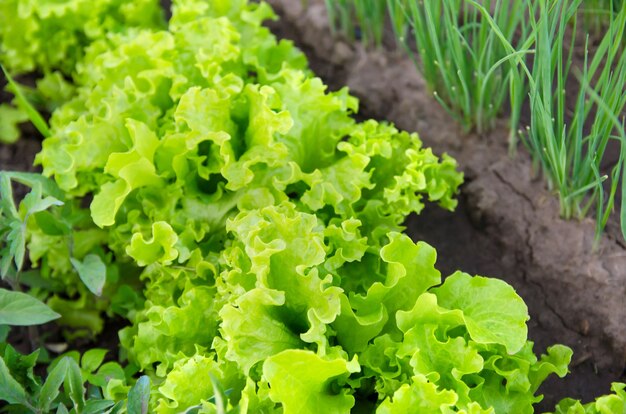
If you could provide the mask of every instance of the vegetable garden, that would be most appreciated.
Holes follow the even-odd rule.
[[[171,3],[154,0],[0,0],[0,56],[5,82],[0,112],[0,408],[9,413],[511,413],[626,413],[626,245],[624,117],[626,101],[625,2],[568,0],[514,1],[319,1],[175,0]]]

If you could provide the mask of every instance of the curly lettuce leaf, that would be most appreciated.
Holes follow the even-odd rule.
[[[269,397],[274,401],[282,404],[285,413],[315,414],[320,412],[338,414],[348,414],[356,401],[349,391],[341,386],[341,381],[351,373],[359,371],[358,364],[340,358],[336,359],[326,360],[309,351],[299,350],[286,350],[267,359],[263,365],[263,374],[270,386]]]
[[[518,352],[523,346],[526,341],[528,329],[525,322],[529,319],[527,306],[511,286],[500,280],[481,277],[473,277],[459,271],[447,278],[441,287],[433,290],[442,306],[449,309],[458,309],[462,311],[464,322],[472,339],[476,342],[484,344],[499,344],[504,346],[511,355]]]
[[[141,233],[134,234],[126,251],[136,261],[139,266],[145,266],[156,262],[167,264],[172,263],[178,256],[178,252],[175,247],[178,240],[178,236],[167,222],[159,221],[152,224],[152,237],[147,241]]]
[[[160,304],[147,300],[145,306],[145,310],[137,314],[136,327],[124,329],[120,334],[121,341],[129,351],[133,361],[137,362],[141,368],[146,368],[158,362],[157,373],[163,374],[183,355],[192,355],[198,347],[209,348],[217,332],[217,311],[215,301],[215,289],[208,286],[195,286],[187,280],[179,298],[169,303]]]
[[[297,334],[290,329],[282,315],[285,298],[284,292],[256,288],[239,297],[232,305],[225,305],[220,311],[221,323],[220,330],[227,346],[226,358],[238,363],[245,374],[249,374],[250,370],[255,364],[284,350],[301,348],[304,344]]]
[[[218,363],[212,355],[208,357],[196,354],[191,357],[182,357],[175,363],[173,368],[167,375],[164,381],[158,388],[158,398],[154,412],[158,414],[171,414],[184,412],[188,409],[203,406],[211,407],[209,400],[215,401],[215,395],[219,392],[215,388],[213,378],[217,380],[222,387],[229,390],[234,387],[241,388],[243,381],[230,366]],[[209,409],[201,412],[214,412]]]
[[[387,265],[385,273],[369,276],[368,272],[375,272],[375,268],[364,266],[360,269],[364,274],[355,276],[375,281],[367,289],[366,294],[351,294],[347,297],[342,295],[342,312],[333,324],[339,341],[347,350],[354,352],[363,350],[368,342],[384,330],[392,332],[396,330],[395,325],[396,311],[407,310],[413,307],[418,297],[428,289],[440,283],[440,272],[435,269],[436,251],[430,246],[422,242],[415,244],[407,236],[397,233],[389,233],[390,242],[380,250],[380,260]]]
[[[428,381],[425,376],[421,375],[412,378],[411,384],[404,384],[395,392],[393,396],[384,400],[379,406],[376,411],[377,414],[396,414],[407,413],[442,414],[446,408],[451,409],[457,401],[457,397],[454,391],[446,390],[438,390],[436,386]]]
[[[59,2],[51,0],[32,1],[18,0],[7,0],[0,3],[0,62],[13,73],[22,73],[38,70],[42,72],[59,69],[70,75],[84,55],[86,49],[91,43],[103,39],[107,33],[122,31],[129,27],[141,27],[158,28],[164,26],[164,18],[158,2],[153,0],[140,0],[129,3],[118,0],[76,0]]]

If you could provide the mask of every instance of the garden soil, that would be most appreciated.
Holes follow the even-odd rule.
[[[513,161],[507,156],[507,133],[504,123],[489,136],[480,137],[462,132],[454,121],[432,98],[410,60],[394,52],[369,51],[332,37],[322,0],[311,0],[305,9],[299,0],[269,0],[282,19],[270,25],[278,36],[292,39],[307,55],[313,69],[333,90],[347,85],[361,101],[360,116],[389,120],[400,128],[418,132],[425,145],[439,153],[447,152],[458,160],[466,180],[456,212],[452,213],[430,205],[418,216],[409,217],[406,230],[415,240],[425,240],[438,249],[438,267],[445,276],[458,269],[469,273],[502,278],[513,285],[528,305],[531,317],[529,337],[534,341],[538,352],[555,343],[567,344],[575,350],[570,375],[564,380],[552,379],[540,390],[547,396],[537,411],[551,410],[555,402],[566,396],[590,400],[609,391],[610,381],[623,380],[626,361],[626,282],[626,250],[614,228],[602,240],[596,254],[590,254],[594,231],[593,221],[566,222],[559,219],[557,200],[544,189],[542,181],[531,178],[529,157],[521,151]],[[25,137],[12,146],[0,145],[0,170],[36,171],[31,162],[42,145],[33,128],[25,127]],[[0,101],[8,100],[5,94]]]
[[[566,221],[560,219],[557,199],[546,191],[543,180],[532,176],[530,157],[521,148],[513,161],[508,154],[508,131],[504,121],[490,135],[482,136],[463,132],[455,121],[435,101],[410,59],[394,51],[368,50],[333,36],[322,0],[309,0],[306,6],[298,0],[269,0],[281,18],[269,26],[278,36],[293,40],[308,56],[312,68],[333,90],[346,86],[361,100],[360,116],[392,121],[400,128],[418,132],[424,143],[438,153],[446,152],[456,158],[465,174],[465,182],[460,195],[460,204],[455,213],[446,212],[435,206],[428,207],[420,215],[411,217],[406,224],[408,233],[416,240],[425,240],[437,248],[439,268],[445,276],[458,269],[471,273],[501,278],[512,284],[528,305],[531,316],[529,338],[535,342],[536,352],[543,352],[550,344],[561,343],[575,350],[570,373],[565,380],[550,379],[541,390],[547,397],[537,411],[552,410],[554,403],[564,397],[575,397],[588,401],[608,392],[612,381],[625,381],[626,345],[626,250],[614,221],[592,254],[595,224],[592,220]]]

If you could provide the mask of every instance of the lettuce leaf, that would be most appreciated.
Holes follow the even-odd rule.
[[[289,413],[313,414],[321,412],[337,414],[348,414],[354,403],[354,397],[349,394],[349,390],[341,387],[342,379],[351,373],[360,370],[356,361],[347,361],[343,359],[324,360],[310,351],[296,350],[286,350],[267,359],[263,366],[263,374],[270,386],[269,396],[274,401],[283,405],[284,412]]]
[[[504,346],[509,354],[513,354],[519,351],[523,346],[527,337],[527,329],[526,322],[529,318],[527,307],[511,286],[500,280],[481,277],[472,277],[465,273],[457,272],[446,279],[445,283],[439,288],[433,291],[444,308],[462,310],[464,322],[473,341],[483,344],[499,344]]]

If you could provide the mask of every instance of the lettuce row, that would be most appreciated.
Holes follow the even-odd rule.
[[[400,231],[406,215],[423,207],[423,196],[450,209],[456,205],[453,197],[461,181],[455,161],[445,155],[441,160],[422,146],[416,135],[398,131],[392,126],[369,121],[360,125],[350,118],[358,103],[343,90],[328,94],[324,84],[308,72],[303,55],[287,42],[278,42],[259,22],[274,15],[267,5],[239,4],[237,13],[230,9],[231,19],[219,14],[219,4],[207,9],[202,1],[183,7],[176,4],[170,31],[128,33],[110,37],[110,49],[88,57],[76,75],[83,81],[75,98],[54,112],[51,121],[53,135],[45,140],[37,161],[69,197],[79,198],[93,193],[90,211],[93,222],[109,235],[102,244],[114,252],[119,262],[135,262],[138,266],[184,264],[195,256],[222,251],[227,240],[226,221],[239,211],[293,200],[300,210],[314,213],[325,221],[353,218],[361,221],[366,232],[379,246],[388,231]],[[71,268],[55,236],[32,232],[30,246],[51,246],[48,256],[40,248],[33,261],[58,273]]]
[[[237,407],[242,412],[347,413],[354,409],[387,413],[405,412],[466,413],[531,412],[539,385],[551,372],[564,376],[572,351],[557,345],[537,360],[526,337],[527,308],[511,287],[500,281],[457,273],[442,281],[433,247],[401,234],[406,216],[423,208],[424,197],[450,210],[456,206],[454,196],[462,180],[454,160],[423,148],[416,134],[404,133],[385,123],[353,121],[358,102],[343,89],[332,93],[306,69],[306,59],[287,41],[278,42],[260,22],[275,15],[267,5],[238,0],[177,0],[168,30],[138,30],[111,32],[105,42],[92,43],[74,74],[76,93],[52,114],[51,133],[36,160],[65,194],[72,212],[72,240],[29,222],[28,243],[32,265],[41,267],[43,276],[65,281],[70,299],[55,295],[48,303],[71,323],[82,314],[97,317],[103,308],[124,315],[132,324],[120,332],[121,346],[130,363],[152,377],[150,410],[159,413],[197,412],[214,413]],[[93,301],[85,287],[78,288],[67,250],[81,258],[95,250],[107,266],[107,282],[102,299]],[[111,386],[105,398],[121,401],[129,392],[122,381]],[[93,195],[87,212],[80,206]],[[132,294],[141,285],[142,297]]]
[[[316,413],[321,403],[329,412],[348,413],[357,402],[372,401],[368,412],[399,413],[412,412],[533,413],[532,405],[542,399],[534,393],[549,374],[565,375],[572,351],[557,344],[538,360],[526,340],[528,312],[521,298],[504,282],[457,272],[443,281],[435,267],[436,251],[423,242],[415,243],[400,233],[389,233],[388,241],[375,257],[371,252],[368,260],[347,261],[330,269],[325,264],[340,251],[336,226],[327,228],[314,215],[297,211],[293,202],[240,213],[226,225],[235,236],[218,261],[221,272],[216,276],[216,268],[205,263],[208,274],[185,281],[177,300],[170,296],[168,307],[147,306],[148,312],[136,327],[122,331],[122,341],[131,359],[149,371],[155,362],[160,362],[154,374],[166,383],[155,394],[154,410],[158,413],[181,412],[199,403],[207,407],[205,412],[212,412],[210,398],[215,392],[206,380],[203,387],[189,386],[189,378],[217,377],[230,391],[230,402],[244,412],[274,412],[280,403],[286,412]],[[344,241],[358,241],[363,255],[369,248],[356,227],[343,232]],[[162,283],[161,300],[171,290],[171,274],[163,274],[154,282]],[[372,313],[359,315],[358,323],[340,323],[341,317],[366,309]],[[354,345],[339,338],[370,337],[357,352]],[[362,294],[349,289],[358,275]],[[342,303],[346,303],[351,312],[343,312]],[[418,411],[407,411],[408,407],[419,407]],[[336,240],[331,247],[329,234]]]
[[[296,211],[291,203],[241,213],[229,223],[229,228],[241,236],[223,254],[238,260],[225,265],[222,273],[215,281],[218,294],[204,290],[206,296],[224,304],[219,312],[220,325],[217,331],[205,329],[205,341],[212,340],[212,350],[196,348],[191,359],[201,355],[223,365],[236,364],[240,386],[231,383],[234,401],[256,413],[248,398],[249,392],[258,392],[256,404],[280,403],[287,412],[315,413],[325,400],[331,412],[349,413],[357,399],[374,402],[371,411],[402,413],[422,400],[419,412],[533,412],[531,405],[541,399],[533,395],[549,373],[566,374],[571,352],[567,347],[554,346],[539,360],[533,355],[531,342],[526,342],[527,308],[511,287],[501,281],[455,273],[442,284],[439,273],[434,267],[436,252],[423,242],[415,244],[403,234],[390,233],[388,243],[380,251],[376,264],[373,260],[352,262],[346,273],[342,267],[329,273],[324,267],[324,256],[333,256],[335,251],[325,243],[325,228],[314,216]],[[373,302],[369,304],[374,314],[384,314],[383,323],[364,325],[339,323],[344,301],[351,309],[368,298],[341,288],[351,284],[350,276],[358,275],[370,296],[376,292],[376,304],[383,304],[378,312]],[[363,335],[373,338],[360,351],[354,351],[338,338]],[[141,336],[142,323],[134,343],[135,354],[140,355],[164,342],[155,340],[146,348],[136,342]],[[165,354],[174,355],[171,341],[161,347]],[[175,365],[189,358],[179,353]],[[169,405],[181,402],[166,396]],[[379,321],[367,314],[360,319]],[[394,315],[388,315],[388,309],[397,309]],[[192,287],[198,296],[200,287]],[[163,317],[158,326],[168,322]],[[258,381],[253,389],[250,380]]]

